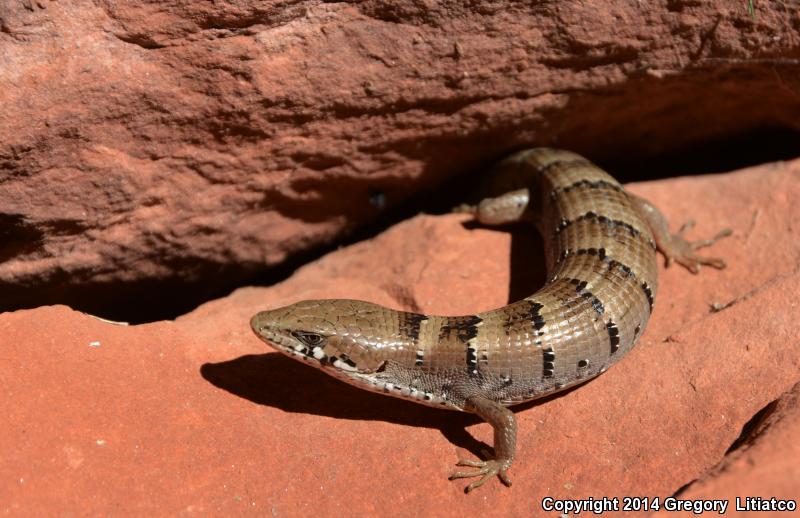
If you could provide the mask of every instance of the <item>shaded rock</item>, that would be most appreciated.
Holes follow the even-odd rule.
[[[776,485],[798,494],[792,469],[778,470],[774,463],[710,475],[754,415],[800,382],[800,305],[799,243],[793,225],[799,218],[800,160],[719,175],[631,185],[631,189],[658,202],[675,226],[689,217],[697,218],[700,238],[728,225],[735,233],[708,252],[727,258],[727,270],[704,270],[695,277],[679,267],[661,271],[655,312],[638,347],[601,377],[555,398],[518,407],[519,441],[510,490],[495,481],[466,497],[462,483],[446,481],[458,455],[475,456],[491,438],[491,428],[466,414],[438,410],[359,390],[271,351],[249,331],[248,320],[257,311],[313,297],[356,297],[400,308],[437,313],[470,313],[507,303],[510,291],[534,289],[542,277],[539,245],[524,228],[512,233],[464,226],[464,215],[419,216],[394,227],[376,238],[331,253],[272,288],[243,288],[174,321],[126,327],[106,323],[62,306],[0,314],[2,400],[5,431],[0,437],[1,506],[6,513],[22,515],[62,514],[176,513],[305,515],[382,514],[390,516],[541,515],[541,499],[637,495],[667,497],[695,479],[710,480],[687,491],[733,492],[766,469]],[[787,405],[786,417],[761,434],[773,446],[794,430]],[[742,452],[757,455],[761,439]]]
[[[6,2],[0,9],[0,285],[3,310],[63,301],[102,314],[141,313],[161,305],[172,304],[172,314],[251,275],[363,226],[420,190],[486,164],[516,148],[545,144],[569,147],[602,162],[625,162],[639,173],[657,166],[643,160],[692,145],[766,127],[798,131],[797,62],[800,50],[799,15],[779,3],[758,4],[756,12],[748,13],[746,2],[668,2],[644,8],[622,1],[587,6],[584,2],[533,3],[484,2],[477,5],[374,1],[351,3],[288,2],[80,2]],[[726,155],[744,146],[726,146]]]

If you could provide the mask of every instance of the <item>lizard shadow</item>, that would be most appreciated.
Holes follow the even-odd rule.
[[[292,413],[304,413],[351,420],[379,420],[398,424],[439,429],[453,444],[477,454],[487,446],[467,433],[465,427],[482,421],[476,416],[446,409],[438,409],[356,388],[333,378],[317,369],[311,368],[275,352],[271,353],[243,356],[224,362],[203,364],[200,370],[201,375],[213,385],[257,404],[270,406]]]
[[[348,385],[324,373],[275,352],[255,355],[246,355],[224,362],[203,364],[200,369],[201,376],[214,386],[257,404],[274,407],[290,413],[305,413],[343,419],[360,420],[379,420],[398,424],[438,429],[451,443],[480,457],[482,450],[491,450],[491,446],[474,438],[465,428],[483,421],[473,414],[431,407],[408,401],[371,392]],[[515,412],[530,408],[566,394],[569,390],[558,394],[513,406]]]
[[[353,387],[323,373],[275,352],[255,355],[246,355],[225,362],[207,363],[201,366],[200,373],[212,385],[257,404],[270,406],[292,413],[307,413],[342,419],[361,420],[379,420],[398,424],[438,429],[451,443],[480,457],[482,450],[491,450],[491,446],[479,441],[467,432],[466,427],[483,422],[476,415],[445,409],[439,409]],[[523,410],[547,401],[550,397],[513,406],[514,411]]]

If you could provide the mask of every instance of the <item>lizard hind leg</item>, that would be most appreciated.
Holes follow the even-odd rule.
[[[656,207],[646,200],[637,196],[631,195],[632,199],[653,233],[657,247],[665,257],[667,267],[676,262],[695,274],[699,272],[701,265],[705,265],[720,269],[725,268],[726,264],[724,260],[720,258],[703,256],[696,253],[699,249],[710,246],[720,239],[730,236],[732,231],[726,228],[719,232],[712,238],[693,242],[686,239],[683,235],[694,226],[695,222],[690,220],[683,224],[676,234],[670,234],[666,219]]]
[[[701,265],[707,265],[719,269],[725,268],[727,263],[721,258],[711,257],[707,257],[699,255],[695,251],[713,244],[720,239],[730,236],[732,233],[731,229],[726,228],[719,232],[712,238],[693,242],[686,239],[679,233],[671,236],[668,243],[661,249],[666,258],[667,265],[671,264],[673,260],[685,267],[693,273],[698,273]]]

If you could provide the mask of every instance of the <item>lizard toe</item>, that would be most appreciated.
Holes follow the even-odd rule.
[[[511,481],[507,473],[507,471],[510,466],[510,461],[506,460],[491,459],[484,461],[477,461],[465,459],[460,459],[457,464],[459,466],[466,466],[479,468],[473,471],[462,471],[456,472],[450,475],[449,480],[464,478],[481,477],[467,486],[465,489],[466,494],[483,485],[494,476],[498,476],[503,483],[507,486],[511,486]]]

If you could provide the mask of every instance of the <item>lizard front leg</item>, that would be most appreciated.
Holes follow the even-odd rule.
[[[479,487],[496,475],[508,486],[512,484],[507,472],[512,463],[515,454],[517,426],[515,416],[509,409],[490,399],[480,396],[468,397],[463,410],[475,413],[491,425],[494,431],[494,457],[483,451],[486,460],[480,461],[465,459],[459,459],[457,466],[466,466],[478,468],[474,471],[460,471],[452,474],[448,479],[452,480],[460,478],[482,477],[478,480],[474,481],[464,489],[467,493]]]

